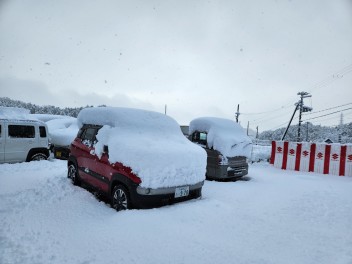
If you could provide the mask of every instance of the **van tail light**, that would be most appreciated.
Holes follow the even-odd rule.
[[[228,159],[222,155],[220,155],[222,154],[218,155],[218,164],[221,165],[228,165]]]

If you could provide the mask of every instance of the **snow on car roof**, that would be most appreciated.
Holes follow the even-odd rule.
[[[44,124],[45,123],[41,121],[31,114],[30,115],[30,110],[22,108],[14,107],[0,107],[0,119],[3,120],[7,120],[13,122],[25,122],[36,123],[40,123]]]
[[[190,136],[195,131],[207,133],[207,143],[208,147],[217,150],[227,157],[244,156],[250,158],[252,143],[251,139],[246,135],[242,127],[237,123],[231,120],[227,119],[212,117],[201,117],[196,119],[195,119],[190,122],[189,131]]]
[[[0,118],[3,119],[22,119],[26,120],[30,119],[29,116],[30,112],[28,109],[13,107],[0,107]]]
[[[120,162],[132,169],[134,173],[142,179],[141,187],[152,188],[170,187],[195,184],[205,179],[206,159],[206,154],[204,150],[192,143],[184,137],[177,122],[170,117],[160,113],[136,109],[112,107],[100,107],[96,108],[87,108],[82,110],[78,116],[78,124],[80,128],[85,124],[103,125],[97,135],[97,142],[95,146],[95,152],[98,156],[102,156],[104,145],[109,146],[109,160],[111,163]]]
[[[47,122],[54,119],[66,119],[71,117],[69,116],[61,115],[45,114],[31,114],[30,116],[41,121],[46,122]]]
[[[58,119],[56,115],[55,117],[53,117],[57,119],[52,119],[46,122],[51,142],[53,145],[62,146],[68,146],[73,141],[77,134],[79,129],[78,130],[77,120],[76,118],[67,116],[62,116]]]

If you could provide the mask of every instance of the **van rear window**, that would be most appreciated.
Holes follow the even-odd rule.
[[[8,128],[9,128],[8,133],[9,137],[18,138],[34,138],[35,136],[35,130],[34,126],[20,125],[9,125]]]
[[[47,137],[47,135],[46,130],[44,126],[40,126],[39,129],[40,133],[40,137],[43,138]]]

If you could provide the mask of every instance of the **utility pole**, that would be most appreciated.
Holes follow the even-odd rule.
[[[284,140],[285,137],[293,119],[296,112],[299,108],[299,118],[298,131],[297,142],[300,142],[301,140],[301,125],[302,121],[301,120],[303,111],[304,112],[312,111],[312,108],[310,107],[304,106],[303,99],[306,98],[310,97],[312,96],[308,93],[303,91],[296,94],[301,97],[299,101],[295,103],[295,107],[296,106],[292,116],[281,140]]]
[[[337,129],[338,131],[338,142],[341,143],[342,141],[342,135],[343,131],[342,133],[343,127],[343,113],[341,113],[340,118],[340,122]]]
[[[301,96],[299,103],[298,101],[299,107],[299,118],[298,131],[297,142],[300,142],[301,140],[301,126],[302,120],[301,122],[302,112],[305,112],[312,111],[312,108],[304,106],[303,99],[306,98],[311,97],[310,93],[304,92],[303,91],[296,94]]]
[[[165,104],[165,110],[164,108],[165,114],[166,116],[167,114],[167,104]]]
[[[237,107],[237,112],[235,113],[236,115],[236,123],[238,123],[238,119],[240,114],[239,109],[239,103]]]

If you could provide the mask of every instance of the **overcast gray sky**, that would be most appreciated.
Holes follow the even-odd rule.
[[[258,125],[260,131],[286,125],[298,100],[297,91],[312,92],[312,98],[304,101],[316,111],[352,102],[352,0],[235,1],[177,1],[59,0],[34,0],[30,1],[12,0],[0,0],[0,96],[42,105],[48,104],[63,107],[106,104],[112,106],[132,107],[163,112],[167,103],[167,113],[181,124],[187,124],[191,119],[202,116],[215,116],[234,119],[237,105],[240,104],[240,119],[242,126],[246,127],[248,120],[252,129]],[[312,120],[315,124],[338,125],[340,113]],[[352,110],[344,111],[345,122],[352,122]]]

